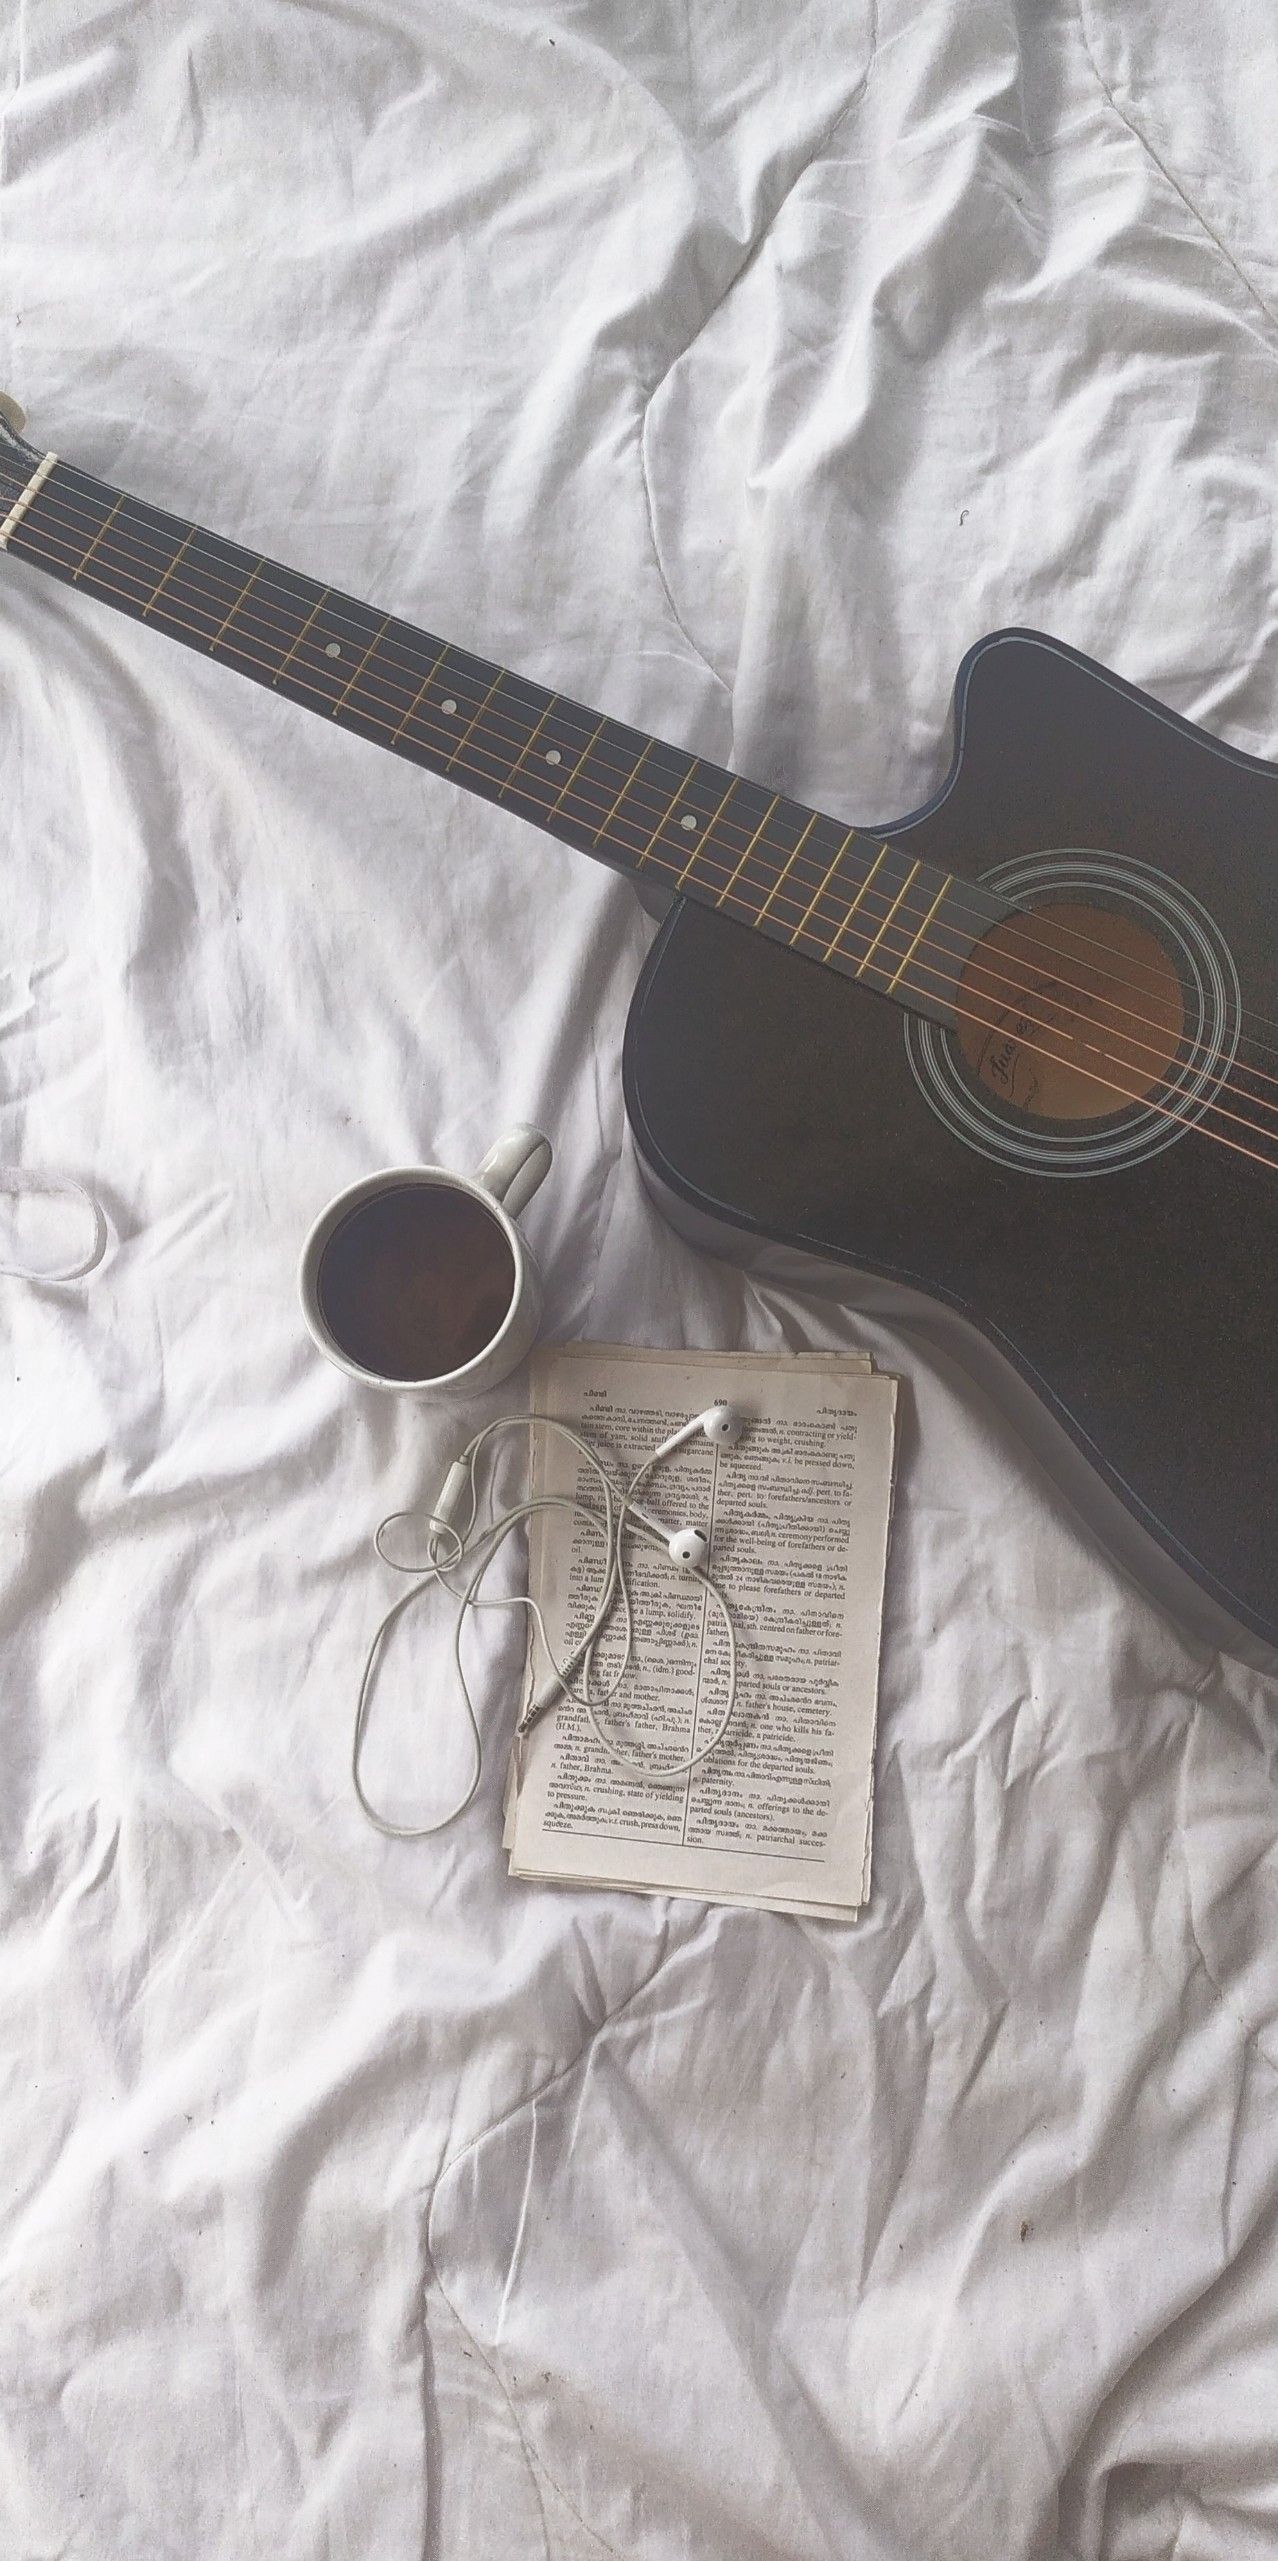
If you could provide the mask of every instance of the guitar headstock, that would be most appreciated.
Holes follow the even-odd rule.
[[[25,413],[14,399],[6,393],[0,393],[0,455],[19,456],[33,465],[39,458],[39,451],[26,441],[22,432],[26,423]]]

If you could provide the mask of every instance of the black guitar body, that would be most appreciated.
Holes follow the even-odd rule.
[[[977,1374],[1006,1382],[1013,1412],[1047,1417],[1040,1439],[1073,1498],[1094,1487],[1093,1520],[1131,1533],[1112,1542],[1173,1606],[1193,1589],[1208,1598],[1207,1634],[1265,1661],[1278,1646],[1278,1144],[1278,948],[1278,769],[1222,745],[1059,642],[1011,631],[982,640],[964,662],[955,691],[953,769],[934,801],[884,834],[965,878],[985,878],[1017,901],[1131,915],[1173,966],[1185,1006],[1180,1106],[1193,1118],[1198,1071],[1234,1058],[1229,1115],[1208,1121],[1232,1146],[1135,1098],[1087,1118],[1053,1119],[1034,1107],[1013,1038],[979,1075],[950,1032],[919,1023],[811,961],[684,900],[671,908],[635,993],[624,1060],[627,1107],[645,1171],[674,1217],[705,1243],[744,1231],[856,1269],[958,1313]]]

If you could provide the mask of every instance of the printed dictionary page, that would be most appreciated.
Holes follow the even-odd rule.
[[[738,1655],[737,1701],[722,1745],[676,1786],[629,1772],[604,1751],[581,1704],[561,1697],[521,1746],[510,1828],[512,1873],[847,1916],[866,1899],[881,1616],[891,1503],[896,1383],[856,1356],[669,1354],[582,1343],[542,1352],[533,1362],[532,1410],[572,1423],[614,1460],[617,1485],[627,1482],[647,1452],[699,1410],[722,1397],[746,1418],[745,1436],[731,1449],[697,1436],[643,1483],[640,1498],[671,1529],[690,1522],[711,1538],[711,1567],[732,1612]],[[631,1666],[615,1701],[597,1710],[605,1731],[629,1752],[677,1764],[712,1736],[727,1700],[728,1646],[721,1617],[704,1587],[643,1541],[626,1548],[636,1630]],[[555,1656],[564,1663],[587,1626],[599,1584],[602,1541],[582,1516],[539,1512],[530,1527],[529,1582]],[[533,1491],[598,1501],[592,1474],[567,1443],[534,1425]],[[620,1663],[619,1612],[596,1653],[594,1696]],[[529,1697],[549,1669],[534,1630],[529,1656]]]

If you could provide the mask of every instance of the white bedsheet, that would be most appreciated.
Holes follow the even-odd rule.
[[[0,1157],[91,1180],[118,1235],[108,1266],[78,1291],[0,1284],[5,1370],[0,2206],[0,2547],[25,2561],[516,2560],[838,2561],[1241,2561],[1278,2543],[1278,1785],[1274,1686],[1188,1645],[1118,1580],[961,1377],[840,1310],[837,1284],[801,1296],[707,1264],[666,1232],[638,1182],[618,1089],[623,1016],[650,929],[621,883],[10,562],[0,570],[4,847]],[[548,680],[855,817],[905,808],[933,785],[953,668],[983,629],[1020,620],[1055,630],[1250,750],[1278,752],[1274,554],[1278,76],[1267,0],[632,0],[152,0],[14,0],[2,137],[7,378],[39,443]],[[294,1303],[297,1244],[321,1201],[371,1165],[427,1156],[467,1166],[515,1118],[553,1133],[556,1173],[529,1214],[556,1332],[674,1343],[868,1343],[909,1377],[911,1416],[889,1596],[873,1910],[856,1931],[506,1882],[496,1803],[519,1634],[494,1618],[475,1643],[490,1758],[480,1803],[434,1843],[391,1846],[363,1826],[345,1775],[354,1682],[389,1580],[369,1553],[373,1522],[436,1484],[463,1424],[360,1397],[312,1353]],[[439,1621],[405,1635],[371,1757],[384,1790],[444,1801],[462,1749]]]

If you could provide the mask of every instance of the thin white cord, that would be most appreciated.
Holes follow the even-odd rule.
[[[604,1464],[577,1432],[554,1417],[527,1413],[494,1418],[468,1445],[446,1479],[447,1513],[427,1513],[427,1561],[399,1559],[387,1553],[383,1536],[396,1523],[413,1517],[403,1510],[387,1516],[374,1533],[375,1553],[395,1571],[415,1575],[414,1585],[387,1610],[370,1643],[359,1688],[352,1741],[351,1774],[355,1795],[368,1820],[387,1837],[401,1840],[429,1838],[456,1820],[472,1803],[482,1775],[484,1746],[460,1651],[468,1610],[523,1608],[534,1621],[554,1681],[551,1690],[537,1690],[515,1729],[518,1745],[542,1713],[564,1695],[582,1708],[605,1755],[628,1773],[660,1786],[679,1786],[722,1745],[734,1711],[737,1682],[736,1640],[730,1609],[714,1578],[698,1566],[683,1568],[707,1592],[720,1612],[728,1645],[725,1710],[708,1741],[679,1762],[657,1761],[633,1752],[606,1731],[598,1714],[617,1694],[627,1676],[633,1652],[634,1622],[623,1545],[626,1529],[667,1553],[666,1537],[635,1508],[634,1498],[643,1480],[685,1435],[677,1435],[646,1458],[619,1497]],[[359,1770],[376,1673],[387,1637],[398,1620],[428,1589],[442,1586],[458,1604],[453,1631],[453,1659],[470,1726],[474,1763],[467,1790],[446,1814],[432,1824],[397,1824],[382,1816],[368,1799]],[[562,1510],[587,1521],[604,1542],[603,1571],[591,1623],[564,1665],[555,1658],[538,1603],[526,1593],[480,1598],[480,1586],[511,1531],[542,1510]],[[561,1434],[594,1471],[603,1495],[600,1510],[576,1496],[544,1496],[520,1502],[476,1532],[478,1497],[476,1467],[481,1450],[496,1433],[539,1423]],[[594,1650],[619,1598],[624,1631],[619,1668],[603,1690],[592,1696]],[[455,1479],[465,1477],[468,1502],[464,1528],[453,1517]],[[450,1579],[464,1563],[474,1567],[463,1589]],[[580,1666],[585,1687],[575,1687],[572,1675]]]
[[[43,1266],[25,1262],[0,1260],[0,1274],[40,1284],[68,1283],[86,1277],[102,1261],[110,1236],[104,1212],[87,1188],[73,1177],[38,1174],[18,1168],[0,1168],[0,1193],[11,1197],[32,1196],[63,1199],[68,1196],[83,1204],[90,1214],[93,1232],[87,1249],[81,1256],[69,1262]]]

